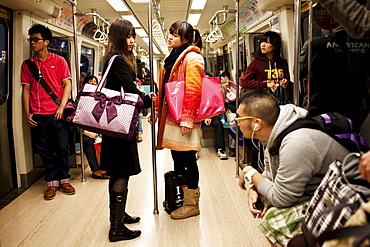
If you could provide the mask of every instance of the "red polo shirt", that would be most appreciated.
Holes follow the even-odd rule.
[[[66,79],[71,79],[70,69],[69,71],[68,65],[64,58],[58,55],[50,52],[47,58],[44,62],[35,55],[30,58],[33,62],[35,62],[41,73],[44,79],[49,86],[59,99],[62,99],[63,93],[63,85],[62,81]],[[23,62],[21,69],[21,83],[30,85],[30,105],[31,109],[34,114],[39,114],[44,115],[55,114],[58,106],[53,100],[40,83],[36,81],[25,62]]]

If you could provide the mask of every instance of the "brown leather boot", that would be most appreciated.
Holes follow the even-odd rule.
[[[196,190],[190,189],[189,190],[187,186],[183,189],[184,193],[184,201],[183,206],[177,209],[170,214],[171,219],[184,219],[193,216],[199,215],[200,213],[199,204],[200,190],[199,186]]]

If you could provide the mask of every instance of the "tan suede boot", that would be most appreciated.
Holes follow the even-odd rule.
[[[183,188],[184,194],[184,202],[183,206],[177,209],[170,214],[171,219],[184,219],[193,216],[199,215],[200,213],[199,204],[200,190],[199,186],[196,190],[192,189],[188,189],[188,187]]]

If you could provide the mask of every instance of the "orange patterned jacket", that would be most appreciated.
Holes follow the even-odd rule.
[[[176,123],[169,113],[164,93],[164,88],[163,81],[165,70],[162,66],[158,82],[158,96],[156,104],[156,114],[159,123],[158,130],[158,136],[157,149],[167,148],[173,150],[183,151],[194,150],[200,151],[200,141],[201,135],[200,131],[201,123],[194,123],[196,112],[198,110],[201,98],[202,80],[204,69],[204,61],[199,48],[195,46],[190,46],[180,54],[173,67],[169,78],[169,82],[180,80],[181,62],[184,61],[185,79],[185,91],[182,115],[180,123]],[[192,129],[192,131],[189,135],[182,136],[180,126],[184,126]]]

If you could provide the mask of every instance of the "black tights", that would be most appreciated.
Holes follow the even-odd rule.
[[[196,189],[198,188],[199,178],[199,172],[196,159],[196,151],[177,151],[171,150],[172,158],[174,162],[174,170],[179,173],[182,174],[186,175],[189,190],[190,189]]]
[[[122,192],[126,191],[128,188],[128,186],[129,176],[125,177],[117,177],[119,178],[112,177],[109,181],[109,188],[114,191],[119,193]]]

